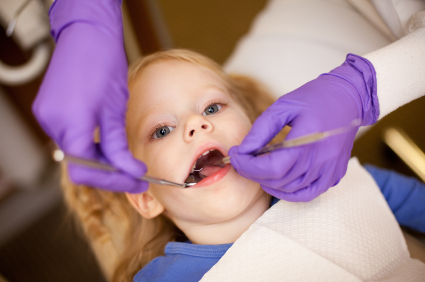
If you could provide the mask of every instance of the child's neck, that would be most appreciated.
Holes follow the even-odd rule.
[[[195,244],[210,245],[214,245],[232,243],[236,241],[266,210],[270,207],[270,196],[260,189],[258,194],[249,206],[242,213],[228,221],[215,224],[179,226],[180,228],[191,242]]]

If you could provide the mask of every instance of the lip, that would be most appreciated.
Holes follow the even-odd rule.
[[[188,175],[189,175],[193,165],[196,161],[201,155],[203,153],[209,150],[215,149],[221,152],[225,158],[227,155],[227,153],[226,153],[224,148],[219,144],[210,142],[207,143],[198,147],[190,163],[189,169],[188,169],[185,177],[183,181],[183,183],[186,179]],[[221,171],[220,169],[219,171],[213,174],[212,176]],[[198,183],[199,183],[203,181],[203,180],[199,182]],[[194,186],[198,186],[198,184],[197,185]],[[210,176],[209,177],[206,178],[209,178]]]
[[[228,164],[227,165],[218,171],[211,175],[203,179],[195,185],[190,188],[200,188],[206,186],[208,186],[224,178],[230,170],[232,165]]]

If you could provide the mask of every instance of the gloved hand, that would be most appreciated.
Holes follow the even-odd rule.
[[[56,0],[50,10],[51,33],[57,44],[48,69],[33,106],[33,112],[47,134],[68,154],[89,159],[94,159],[111,164],[122,172],[106,172],[74,165],[69,166],[70,177],[73,182],[116,191],[141,192],[147,190],[148,183],[134,179],[145,175],[147,168],[143,163],[135,159],[129,151],[125,128],[126,107],[128,98],[127,77],[127,64],[123,41],[123,33],[120,0],[91,1],[85,0]],[[94,145],[94,130],[100,126],[101,146]]]
[[[379,116],[379,107],[376,88],[376,74],[373,66],[368,60],[355,55],[349,54],[344,64],[291,92],[281,97],[271,106],[255,121],[251,130],[239,146],[232,147],[229,152],[232,166],[243,176],[259,183],[266,192],[280,199],[297,202],[310,201],[338,183],[345,174],[358,127],[354,128],[349,132],[329,137],[318,142],[302,146],[275,151],[267,155],[262,155],[255,157],[250,153],[266,145],[287,125],[293,127],[285,139],[288,140],[312,133],[325,131],[349,125],[354,119],[361,119],[361,125],[369,125],[375,122]]]

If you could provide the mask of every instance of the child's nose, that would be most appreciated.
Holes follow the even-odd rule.
[[[213,126],[211,122],[207,120],[204,116],[195,115],[195,116],[190,117],[186,125],[185,131],[184,138],[186,142],[190,142],[194,137],[200,134],[212,132],[213,130]]]

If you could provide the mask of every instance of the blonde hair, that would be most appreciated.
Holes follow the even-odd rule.
[[[185,239],[184,235],[172,222],[162,215],[152,219],[146,219],[141,216],[131,206],[124,193],[115,193],[86,186],[73,184],[67,175],[65,166],[63,168],[62,185],[66,202],[88,239],[108,281],[131,281],[137,272],[155,257],[164,255],[164,246],[171,241],[181,241]],[[218,64],[203,55],[187,50],[170,50],[150,55],[134,65],[129,72],[129,88],[137,81],[148,66],[163,61],[176,61],[192,63],[209,69],[221,77],[226,84],[231,95],[243,108],[252,122],[269,106],[275,101],[265,87],[249,77],[238,75],[227,75]]]

